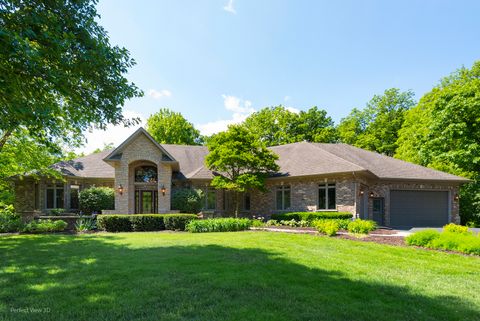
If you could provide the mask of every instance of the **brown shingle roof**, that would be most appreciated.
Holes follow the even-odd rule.
[[[99,178],[114,178],[114,168],[102,160],[113,150],[107,150],[102,152],[94,154],[68,161],[56,163],[52,167],[60,171],[63,175],[70,176],[80,177]]]
[[[457,182],[469,182],[464,178],[424,167],[344,144],[329,144],[301,142],[268,148],[279,156],[278,164],[281,170],[274,176],[284,176],[288,177],[357,172],[369,172],[382,179],[431,180]],[[158,144],[178,162],[179,170],[175,177],[181,179],[210,179],[214,176],[211,171],[207,169],[204,163],[208,150],[206,146],[197,146]],[[101,152],[67,162],[58,163],[53,166],[57,168],[64,174],[71,176],[102,178],[114,178],[114,168],[102,160],[112,151]]]
[[[364,168],[380,178],[385,179],[400,179],[423,180],[434,180],[457,181],[467,182],[467,179],[440,171],[418,165],[374,152],[369,151],[346,144],[333,144],[311,143],[320,149],[325,150],[333,154],[358,165]]]

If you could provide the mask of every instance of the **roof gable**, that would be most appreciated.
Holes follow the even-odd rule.
[[[112,161],[118,161],[121,159],[122,153],[137,137],[141,135],[145,135],[153,144],[155,146],[161,151],[162,155],[162,161],[175,162],[176,160],[172,155],[163,148],[161,144],[160,144],[142,127],[137,130],[130,136],[119,146],[112,151],[111,153],[106,156],[103,160],[107,162]]]

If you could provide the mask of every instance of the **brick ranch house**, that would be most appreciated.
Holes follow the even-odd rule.
[[[280,171],[267,179],[267,192],[252,191],[244,194],[241,207],[243,216],[259,215],[267,217],[273,213],[295,211],[348,211],[358,218],[373,219],[382,225],[397,227],[422,226],[441,226],[449,222],[459,222],[459,210],[458,193],[461,183],[467,183],[467,179],[413,164],[344,144],[329,144],[301,142],[269,148],[279,157]],[[67,212],[78,210],[78,192],[92,185],[115,187],[115,210],[108,213],[167,213],[171,211],[171,193],[178,187],[192,187],[204,189],[204,211],[212,212],[218,216],[227,216],[233,212],[232,195],[224,190],[214,190],[209,184],[214,174],[205,166],[204,160],[209,150],[204,146],[194,146],[159,144],[141,127],[118,147],[112,150],[53,165],[64,177],[64,181],[45,179],[36,180],[26,177],[15,182],[17,210],[27,212],[38,211],[46,213],[55,208],[65,208]]]

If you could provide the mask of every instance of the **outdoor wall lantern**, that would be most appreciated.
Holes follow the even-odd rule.
[[[119,194],[122,195],[123,195],[124,188],[123,188],[122,184],[120,184],[117,189]]]
[[[460,200],[459,199],[459,195],[457,194],[455,194],[454,199],[456,201]]]
[[[163,196],[165,196],[166,190],[166,188],[163,184],[160,190]]]
[[[360,190],[359,195],[362,196],[364,195],[364,191],[362,190]]]
[[[369,197],[373,198],[374,196],[373,190],[371,193],[370,191]]]

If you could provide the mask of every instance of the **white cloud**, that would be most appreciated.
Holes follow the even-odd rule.
[[[84,133],[87,141],[85,146],[81,147],[76,150],[77,153],[84,152],[85,154],[89,154],[98,148],[103,148],[105,144],[113,143],[115,147],[117,147],[130,136],[133,132],[146,123],[145,117],[139,113],[131,110],[124,110],[123,115],[127,118],[133,118],[137,117],[140,118],[141,123],[135,126],[129,127],[127,128],[121,125],[114,126],[109,124],[104,132],[104,130],[96,129]]]
[[[237,97],[228,95],[222,95],[224,102],[224,106],[226,110],[233,112],[231,118],[232,119],[223,119],[202,124],[195,125],[197,129],[198,128],[203,135],[211,135],[227,129],[228,125],[241,123],[250,115],[255,112],[255,109],[251,107],[252,105],[251,101],[241,99]]]
[[[234,0],[229,0],[227,4],[223,7],[224,10],[230,13],[235,14],[236,14],[236,11],[234,7]]]
[[[164,97],[169,97],[173,94],[168,90],[164,89],[159,91],[154,89],[150,89],[148,92],[148,96],[149,96],[155,99],[160,99]]]
[[[298,114],[300,113],[300,110],[296,108],[292,107],[285,107],[285,109],[291,112]]]

